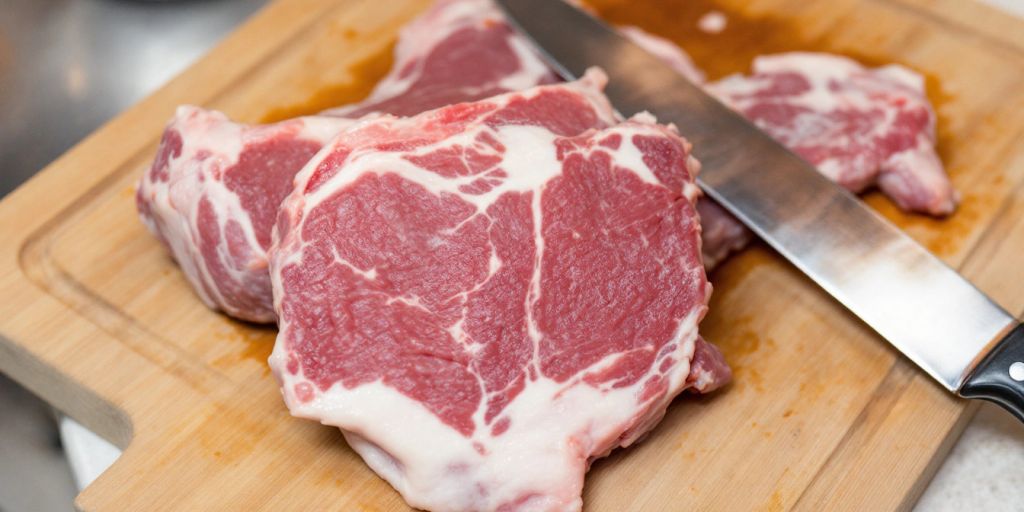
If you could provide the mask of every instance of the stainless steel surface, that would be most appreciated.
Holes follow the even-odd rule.
[[[0,0],[0,197],[7,194],[108,119],[144,97],[187,66],[267,0],[170,0],[147,2],[124,0]],[[71,510],[76,489],[56,435],[56,426],[49,407],[0,374],[0,512]]]
[[[5,195],[107,120],[147,95],[183,69],[237,24],[263,4],[267,0],[155,1],[106,0],[0,0],[0,113],[0,197]]]
[[[566,78],[580,76],[588,66],[601,66],[611,78],[606,93],[619,111],[627,116],[647,109],[663,122],[673,122],[694,146],[695,156],[703,163],[699,183],[706,193],[739,218],[758,235],[949,390],[958,390],[979,357],[1016,320],[962,277],[847,192],[830,182],[810,165],[599,20],[562,2],[547,0],[497,0],[518,26],[541,48]]]

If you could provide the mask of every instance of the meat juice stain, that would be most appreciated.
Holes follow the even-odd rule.
[[[765,510],[769,512],[780,512],[785,509],[780,491],[776,490],[770,497],[768,502],[765,506]]]
[[[748,386],[759,394],[766,391],[763,377],[757,368],[757,353],[762,347],[762,339],[753,325],[756,321],[752,315],[738,315],[728,320],[730,325],[725,336],[714,336],[710,338],[721,351],[732,369],[735,377],[733,385],[741,389]],[[763,342],[764,348],[771,349],[775,344],[773,340],[767,339]]]
[[[685,50],[702,70],[713,80],[735,73],[748,71],[751,61],[758,55],[811,48],[813,42],[805,40],[801,34],[798,26],[788,20],[767,15],[752,15],[726,4],[709,0],[588,0],[588,5],[594,7],[602,18],[618,25],[636,25],[650,32],[673,41]],[[707,33],[698,28],[699,19],[713,10],[724,14],[727,20],[725,28],[719,33]]]
[[[276,122],[296,117],[315,114],[325,110],[358,102],[367,97],[379,80],[385,76],[392,66],[394,41],[379,52],[369,56],[351,65],[348,71],[351,79],[345,82],[328,85],[319,89],[305,101],[272,109],[260,119],[262,123]],[[354,39],[357,34],[350,30],[345,32],[345,39]]]
[[[196,448],[202,453],[216,460],[218,464],[234,464],[254,451],[255,447],[263,440],[265,432],[270,428],[270,423],[254,420],[247,411],[241,411],[235,406],[221,406],[215,413],[216,422],[223,426],[216,428],[201,428],[196,431],[195,438],[197,442]],[[229,429],[222,427],[229,425]]]
[[[324,431],[340,436],[338,429],[325,429],[315,425],[295,424],[280,400],[280,393],[274,380],[265,375],[258,378],[247,377],[237,381],[238,386],[228,395],[214,400],[211,406],[202,408],[203,423],[192,431],[189,438],[190,447],[183,449],[193,450],[220,466],[239,464],[244,459],[257,452],[277,457],[285,449],[297,460],[312,460],[309,434],[319,435]],[[184,417],[180,420],[191,428],[195,421],[195,417]],[[348,446],[332,437],[333,442],[319,444]],[[270,340],[264,335],[255,335],[251,341]],[[298,464],[292,460],[287,460],[282,464],[293,467]],[[273,329],[258,327],[254,330],[269,331]],[[266,362],[264,358],[260,363],[266,368]],[[187,428],[179,426],[175,431]],[[240,329],[248,326],[238,324]],[[180,453],[172,457],[180,457]]]
[[[740,315],[732,320],[732,328],[728,339],[716,342],[716,344],[730,360],[746,359],[756,353],[760,347],[761,343],[759,335],[751,326],[753,319],[750,315]]]
[[[214,330],[212,343],[234,346],[241,340],[242,345],[239,349],[231,351],[212,361],[211,365],[219,368],[226,369],[247,361],[258,362],[263,371],[263,375],[269,375],[270,371],[267,361],[272,351],[277,329],[273,327],[253,324],[248,324],[231,320],[226,320],[222,328]]]

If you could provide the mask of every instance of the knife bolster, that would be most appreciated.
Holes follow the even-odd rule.
[[[992,350],[978,365],[960,389],[959,394],[964,397],[982,399],[996,403],[1024,422],[1024,324],[1017,324]]]

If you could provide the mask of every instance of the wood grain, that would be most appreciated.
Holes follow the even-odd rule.
[[[289,417],[265,364],[275,331],[234,322],[203,308],[159,244],[145,232],[134,213],[133,181],[152,157],[162,126],[177,104],[191,103],[219,109],[245,122],[302,113],[358,98],[385,69],[397,29],[427,5],[430,0],[294,0],[274,2],[181,76],[86,139],[0,204],[0,369],[126,450],[122,458],[79,497],[77,505],[85,510],[278,509],[396,510],[405,507],[399,496],[361,463],[335,430]],[[868,329],[767,248],[757,244],[715,272],[712,310],[702,327],[705,336],[719,344],[736,370],[736,383],[711,397],[681,396],[648,440],[596,463],[585,484],[587,510],[882,510],[909,508],[974,410],[927,380]],[[865,199],[1015,313],[1024,310],[1019,260],[1024,236],[1024,88],[1024,25],[973,3],[950,0],[848,0],[831,2],[708,0],[591,1],[610,20],[637,24],[680,42],[713,77],[745,69],[756,53],[800,49],[846,53],[869,63],[900,62],[924,73],[940,116],[940,152],[964,198],[960,212],[944,222],[900,213],[876,193]],[[696,31],[696,18],[713,8],[726,12],[730,28],[715,37]]]

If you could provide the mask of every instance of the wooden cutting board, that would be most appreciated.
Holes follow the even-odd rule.
[[[145,232],[134,211],[133,182],[152,157],[163,125],[178,104],[192,103],[223,110],[244,122],[286,117],[357,99],[387,70],[396,30],[428,4],[428,0],[297,0],[272,3],[186,72],[97,131],[0,204],[0,369],[127,451],[114,466],[81,494],[77,506],[87,510],[238,510],[267,509],[402,510],[400,496],[362,464],[335,429],[289,417],[265,363],[275,331],[234,322],[203,308],[158,242]],[[715,296],[701,331],[721,347],[736,371],[735,384],[709,397],[680,397],[647,441],[596,463],[585,484],[587,510],[881,510],[910,507],[974,409],[948,395],[909,365],[885,343],[771,251],[756,245],[714,273]],[[713,6],[704,0],[593,1],[610,20],[639,24],[681,42],[712,77],[744,69],[754,54],[791,49],[818,49],[850,54],[870,63],[899,62],[924,72],[940,116],[940,151],[964,200],[959,212],[945,222],[901,214],[882,197],[871,195],[868,202],[950,263],[1011,311],[1024,311],[1024,265],[1019,265],[1024,229],[1024,23],[963,0],[718,1],[730,24],[720,35],[698,32],[695,20]]]

